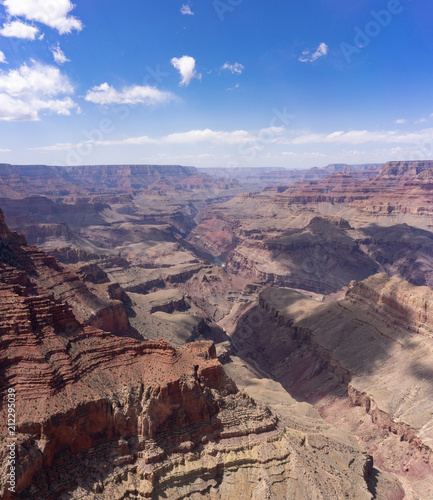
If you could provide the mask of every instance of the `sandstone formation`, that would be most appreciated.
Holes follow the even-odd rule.
[[[351,228],[347,221],[329,218],[315,217],[304,229],[287,231],[271,239],[257,240],[249,240],[238,246],[231,255],[227,265],[229,270],[233,272],[279,286],[289,286],[326,294],[334,292],[346,285],[353,279],[361,280],[377,272],[378,266],[373,260],[363,253],[357,243],[348,233]]]
[[[57,167],[0,165],[0,207],[4,208],[7,222],[27,238],[11,233],[0,216],[0,370],[7,384],[18,386],[22,392],[19,453],[26,457],[19,472],[21,498],[55,498],[208,498],[212,499],[255,498],[375,498],[389,500],[431,497],[431,359],[432,315],[430,309],[433,282],[431,190],[432,162],[392,162],[386,165],[336,165],[305,171],[262,169],[229,172],[222,169],[204,171],[190,167],[122,166]],[[229,379],[216,359],[224,363]],[[374,456],[374,464],[362,449]]]
[[[190,189],[236,189],[237,183],[233,179],[229,181],[217,181],[205,173],[200,173],[195,167],[140,165],[102,165],[61,167],[40,165],[18,165],[0,164],[0,195],[8,198],[17,199],[29,196],[45,196],[57,198],[69,196],[93,196],[124,193],[130,194],[144,189],[150,191],[166,190],[171,191]]]
[[[365,180],[378,174],[382,165],[378,164],[350,165],[344,164],[331,164],[324,167],[315,167],[305,170],[292,170],[284,168],[255,168],[243,167],[237,168],[233,167],[229,168],[205,168],[197,169],[202,173],[209,174],[217,178],[230,179],[235,179],[241,183],[249,192],[258,192],[264,190],[269,190],[277,192],[281,192],[296,182],[318,180],[323,179],[335,173],[342,172],[349,172],[357,178],[361,180]]]
[[[259,194],[240,194],[228,201],[206,207],[196,216],[197,225],[187,238],[194,246],[222,260],[231,272],[270,284],[289,286],[324,294],[334,293],[354,280],[361,280],[380,270],[404,278],[417,285],[432,285],[431,252],[433,217],[429,207],[433,184],[429,180],[433,171],[433,162],[390,162],[372,177],[355,175],[356,170],[345,169],[320,180],[297,182],[283,191],[267,189]]]
[[[433,161],[420,161],[418,162],[389,162],[382,168],[378,174],[366,180],[360,180],[349,173],[338,173],[330,176],[324,180],[300,183],[296,184],[276,197],[276,201],[287,205],[313,203],[320,203],[347,204],[363,214],[377,220],[383,225],[393,224],[396,216],[404,219],[405,215],[409,221],[416,218],[410,216],[424,216],[421,220],[430,220],[432,213],[430,195],[433,185],[432,181],[433,171]],[[385,224],[386,219],[391,222]]]
[[[54,298],[68,304],[79,321],[84,321],[93,326],[121,335],[137,336],[137,332],[130,326],[123,303],[115,294],[114,290],[110,283],[92,286],[91,288],[74,273],[57,262],[54,258],[47,255],[34,246],[27,246],[25,239],[16,233],[10,232],[4,221],[3,215],[0,210],[0,236],[2,243],[1,253],[4,272],[11,272],[15,279],[29,284],[33,287],[40,287],[52,294]],[[19,278],[14,276],[18,273]]]
[[[408,498],[430,498],[433,494],[431,478],[433,474],[433,416],[431,362],[433,354],[432,318],[433,291],[426,287],[416,287],[397,278],[390,278],[385,274],[378,274],[350,287],[344,299],[329,303],[319,302],[291,289],[266,289],[261,295],[259,305],[249,310],[242,318],[231,338],[240,356],[252,359],[259,367],[281,383],[294,397],[314,404],[328,421],[354,433],[368,449],[381,469],[397,475]]]
[[[346,433],[339,436],[327,426],[303,422],[301,417],[289,421],[237,389],[216,358],[215,348],[211,342],[190,343],[177,350],[164,341],[142,341],[127,337],[120,338],[77,319],[72,309],[63,300],[73,298],[69,285],[62,288],[60,281],[73,283],[78,277],[35,248],[27,247],[24,238],[14,233],[0,220],[0,368],[2,384],[0,388],[0,417],[3,443],[7,409],[4,402],[7,388],[12,386],[16,392],[16,452],[19,459],[16,471],[16,493],[10,493],[7,484],[7,447],[1,447],[1,496],[6,499],[100,498],[110,500],[130,497],[179,499],[184,498],[230,499],[235,498],[335,498],[372,499],[366,483],[371,472],[371,459]],[[149,306],[165,312],[168,303],[183,308],[183,297],[179,291],[173,297],[167,294],[149,299]],[[89,264],[81,270],[98,283],[107,280],[104,272]],[[79,296],[78,286],[73,291]]]

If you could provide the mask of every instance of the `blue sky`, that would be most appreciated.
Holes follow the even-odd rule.
[[[218,167],[241,166],[305,168],[339,162],[354,163],[433,158],[433,36],[431,32],[433,5],[429,0],[399,0],[356,2],[337,0],[304,0],[300,2],[281,0],[197,0],[188,2],[173,0],[95,0],[72,3],[68,0],[0,0],[0,162],[19,164],[52,164],[57,165],[130,163],[175,164]]]

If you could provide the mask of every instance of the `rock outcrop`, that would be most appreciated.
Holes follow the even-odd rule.
[[[226,268],[232,272],[277,286],[287,286],[309,290],[313,292],[327,294],[335,292],[350,283],[353,279],[358,280],[364,279],[378,271],[378,265],[369,256],[362,252],[358,244],[350,235],[350,225],[344,219],[328,217],[316,217],[302,230],[295,229],[286,231],[271,239],[258,240],[250,239],[239,245],[231,255]]]
[[[62,290],[58,276],[66,283],[78,279],[36,248],[28,247],[22,237],[10,231],[0,218],[0,401],[1,443],[13,442],[16,461],[14,491],[10,491],[8,458],[10,447],[1,446],[0,488],[3,499],[101,498],[111,500],[133,497],[145,498],[196,499],[270,498],[367,499],[373,498],[366,484],[372,465],[370,457],[350,438],[340,439],[331,432],[304,431],[301,426],[288,427],[275,412],[238,390],[216,358],[215,346],[210,342],[190,343],[177,350],[164,341],[143,341],[113,335],[79,320],[63,299],[71,300],[80,287]],[[12,426],[5,426],[8,412],[6,395],[10,387],[14,390],[16,423]],[[104,283],[105,278],[93,268],[87,268],[88,273]]]
[[[51,197],[65,197],[90,196],[105,195],[110,192],[114,194],[124,193],[128,194],[142,190],[171,191],[189,189],[203,189],[215,188],[223,190],[237,188],[237,183],[234,179],[228,180],[215,179],[204,173],[200,173],[196,168],[171,165],[101,165],[64,167],[39,165],[18,165],[0,164],[0,196],[17,199],[35,195],[43,195]]]
[[[344,299],[329,303],[321,303],[290,289],[266,289],[261,295],[260,304],[244,315],[232,337],[240,355],[254,360],[260,368],[279,380],[291,395],[313,403],[327,420],[352,432],[362,440],[382,469],[398,476],[408,496],[414,494],[426,499],[433,495],[431,487],[433,474],[433,416],[431,364],[433,358],[432,315],[433,291],[426,287],[416,287],[397,278],[390,278],[385,274],[378,274],[351,286]]]
[[[80,279],[78,275],[57,262],[54,257],[49,256],[34,246],[27,246],[24,237],[10,231],[4,221],[3,213],[0,212],[1,239],[0,244],[1,264],[4,273],[19,274],[20,279],[30,283],[34,287],[40,287],[52,294],[54,298],[68,304],[78,320],[116,334],[137,336],[137,332],[130,326],[124,306],[121,300],[110,298],[109,283],[98,287],[94,286],[90,289],[85,282]]]
[[[268,188],[259,194],[243,193],[225,202],[208,206],[196,216],[197,225],[187,238],[193,245],[223,261],[230,272],[271,285],[288,286],[324,294],[333,293],[349,284],[352,279],[359,281],[379,271],[404,278],[417,285],[433,285],[432,244],[433,213],[430,207],[432,190],[433,162],[390,162],[370,176],[360,176],[355,169],[338,169],[326,178],[298,181],[285,190]]]

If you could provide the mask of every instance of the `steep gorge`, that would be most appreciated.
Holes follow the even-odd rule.
[[[243,316],[231,338],[240,357],[253,360],[259,367],[281,383],[291,395],[314,405],[328,422],[354,433],[374,457],[374,461],[385,471],[395,474],[399,478],[408,498],[418,494],[420,498],[430,498],[433,494],[430,479],[433,473],[432,396],[433,388],[430,365],[433,350],[431,305],[433,301],[433,293],[428,287],[416,287],[396,278],[390,278],[383,273],[351,286],[344,299],[333,302],[319,302],[290,289],[267,289],[260,295],[260,303]]]
[[[12,434],[17,460],[15,492],[11,492],[7,474],[9,447],[1,447],[1,496],[6,499],[102,498],[108,500],[128,498],[203,498],[228,500],[234,498],[337,498],[372,499],[366,482],[371,472],[371,459],[348,434],[337,435],[324,428],[320,433],[320,417],[313,417],[318,425],[307,426],[290,421],[238,390],[216,358],[215,346],[210,342],[191,343],[177,349],[162,341],[147,341],[115,335],[96,328],[77,318],[74,311],[83,312],[80,301],[67,305],[63,299],[71,299],[81,286],[69,288],[74,294],[65,293],[61,283],[69,286],[80,279],[35,247],[28,247],[22,237],[13,233],[0,221],[0,374],[3,381],[0,391],[0,415],[3,444]],[[5,434],[7,413],[6,396],[9,387],[15,390],[17,423],[11,435]]]

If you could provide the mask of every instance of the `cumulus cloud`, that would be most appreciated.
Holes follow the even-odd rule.
[[[138,86],[138,85],[126,87],[119,91],[107,83],[102,84],[94,87],[88,91],[85,97],[85,100],[92,103],[104,105],[115,104],[141,104],[152,105],[166,103],[176,98],[171,92],[161,91],[154,87],[148,86]]]
[[[69,116],[72,110],[76,105],[72,99],[68,97],[61,99],[42,99],[38,98],[32,99],[22,99],[14,98],[5,94],[0,93],[0,121],[36,121],[40,120],[40,112],[47,111],[60,115]]]
[[[20,68],[0,73],[0,121],[33,121],[40,120],[40,111],[50,111],[60,115],[70,115],[71,110],[77,106],[70,97],[58,98],[60,94],[71,94],[74,90],[72,85],[67,76],[63,75],[57,67],[42,64],[32,61],[31,65],[23,64]]]
[[[185,4],[181,6],[180,12],[184,15],[194,15],[189,4]]]
[[[400,118],[402,119],[398,119],[393,122],[396,124],[404,124],[408,121],[406,119]]]
[[[56,30],[61,34],[69,33],[74,30],[80,31],[83,26],[80,20],[69,14],[74,7],[70,0],[51,0],[48,2],[45,0],[3,0],[3,4],[8,15],[15,17],[23,17],[30,21],[35,21],[46,25]]]
[[[0,35],[6,37],[11,37],[31,40],[35,40],[36,36],[39,31],[36,27],[27,24],[20,21],[13,21],[4,25],[0,30]]]
[[[200,79],[202,74],[197,74],[195,68],[196,62],[193,57],[184,55],[180,58],[172,58],[171,63],[179,72],[182,78],[181,82],[178,84],[181,86],[188,86],[192,79],[195,78]]]
[[[222,70],[228,70],[233,74],[242,74],[244,67],[242,64],[238,63],[231,64],[227,62],[222,66]]]
[[[5,92],[11,96],[36,95],[52,96],[58,94],[65,94],[73,92],[73,88],[67,76],[63,75],[57,67],[46,65],[32,61],[31,67],[24,63],[19,69],[11,70],[8,73],[0,72],[0,92]]]
[[[66,62],[70,62],[70,60],[65,56],[58,43],[57,46],[51,47],[50,50],[52,52],[53,56],[54,59],[57,64],[63,64]]]
[[[8,64],[7,63],[6,58],[4,53],[1,50],[0,53],[0,63]]]
[[[321,43],[313,54],[312,51],[308,50],[303,51],[301,56],[298,60],[302,62],[313,62],[315,61],[319,58],[327,55],[328,53],[328,47],[325,43]]]

